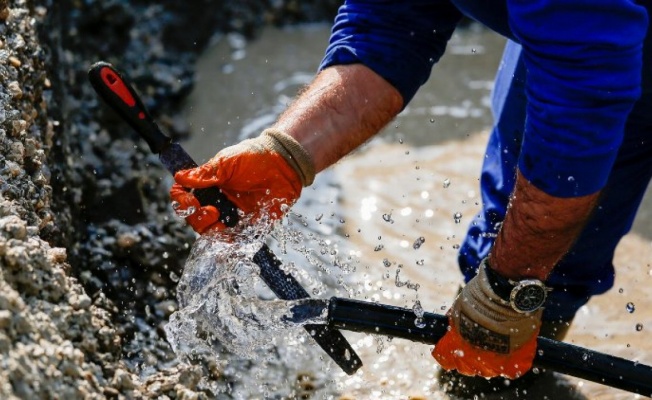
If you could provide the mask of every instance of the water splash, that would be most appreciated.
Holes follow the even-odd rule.
[[[270,350],[275,346],[274,338],[280,337],[301,325],[320,322],[314,319],[300,322],[292,322],[290,309],[300,301],[263,300],[256,289],[260,282],[259,268],[252,260],[253,255],[260,249],[262,242],[256,238],[260,235],[245,236],[228,242],[217,236],[204,235],[198,239],[192,249],[178,286],[179,310],[172,315],[165,329],[168,340],[176,354],[181,357],[188,356],[196,352],[207,352],[216,355],[222,347],[244,358],[257,358],[261,352]]]

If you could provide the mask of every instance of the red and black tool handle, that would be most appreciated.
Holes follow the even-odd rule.
[[[92,66],[89,72],[89,79],[93,87],[103,100],[127,122],[148,144],[152,152],[159,155],[159,158],[168,171],[174,175],[178,171],[197,167],[196,163],[181,146],[161,131],[151,116],[132,86],[109,64],[105,62],[98,62]],[[220,213],[220,221],[226,225],[231,227],[237,224],[239,218],[236,206],[216,187],[196,189],[193,193],[200,203],[216,205]]]
[[[110,63],[98,62],[91,66],[88,73],[89,79],[93,87],[103,100],[127,122],[148,144],[153,153],[158,154],[161,162],[173,176],[177,171],[197,167],[196,163],[181,146],[161,131],[133,88]],[[280,261],[264,243],[260,250],[254,255],[253,260],[260,268],[260,277],[278,297],[284,300],[294,300],[306,298],[310,296],[294,277],[282,271]],[[341,332],[326,325],[305,325],[306,329],[314,339],[347,374],[352,374],[362,366],[362,362]],[[237,207],[216,186],[192,191],[202,205],[214,205],[220,212],[220,221],[229,226],[235,226],[239,219]]]

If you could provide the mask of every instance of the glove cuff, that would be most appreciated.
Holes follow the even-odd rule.
[[[294,138],[276,129],[267,129],[262,133],[261,137],[267,147],[280,154],[293,168],[299,176],[304,187],[310,186],[313,182],[316,174],[314,164],[310,155],[304,147]]]

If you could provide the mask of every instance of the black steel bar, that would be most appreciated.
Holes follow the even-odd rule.
[[[551,339],[539,337],[537,351],[534,361],[534,366],[551,370],[568,375],[646,396],[652,398],[652,366],[647,365]],[[425,312],[417,325],[415,321],[417,317],[413,310],[383,304],[333,297],[328,302],[328,323],[338,329],[397,337],[426,344],[435,345],[447,331],[448,321],[446,316]]]

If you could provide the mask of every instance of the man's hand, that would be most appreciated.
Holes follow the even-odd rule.
[[[255,139],[249,139],[221,151],[207,163],[194,169],[184,170],[175,174],[175,182],[170,191],[175,210],[181,215],[186,215],[186,221],[200,234],[212,229],[224,230],[225,226],[219,219],[219,211],[212,205],[201,205],[189,189],[196,189],[216,186],[248,217],[255,221],[265,217],[272,221],[280,219],[291,205],[295,203],[301,192],[302,186],[309,186],[314,179],[315,171],[311,158],[299,143],[291,137],[277,130],[268,129]]]
[[[436,345],[432,354],[443,369],[450,370],[455,369],[463,375],[478,375],[487,378],[501,376],[513,379],[519,377],[530,369],[536,352],[537,337],[541,324],[542,309],[529,313],[521,313],[516,311],[505,301],[499,298],[492,289],[485,270],[488,266],[483,262],[477,275],[463,289],[448,312],[450,329]]]

